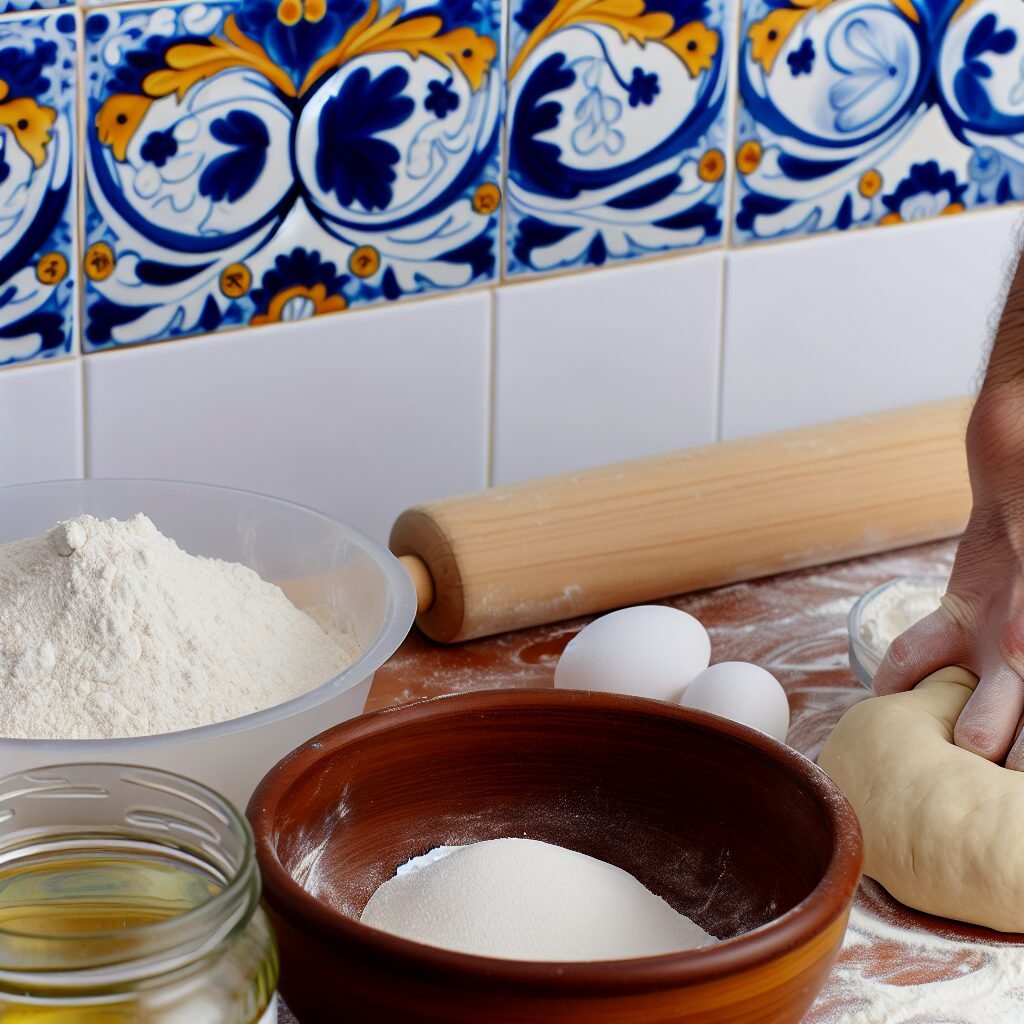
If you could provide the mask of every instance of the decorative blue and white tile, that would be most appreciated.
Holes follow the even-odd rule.
[[[75,150],[76,14],[67,12],[0,19],[0,366],[68,355],[73,345],[75,314],[76,193]]]
[[[510,275],[594,265],[719,241],[725,217],[725,176],[727,157],[726,101],[733,0],[512,0],[509,40],[506,229],[505,271]]]
[[[75,6],[75,0],[0,0],[0,14],[15,13],[22,13],[30,11],[45,10],[66,7],[71,7]]]
[[[137,6],[90,12],[86,19],[88,120],[84,347],[89,350],[336,312],[357,304],[464,287],[494,276],[500,200],[499,144],[502,91],[499,56],[500,13],[489,0],[429,0],[404,6],[369,0],[232,0],[183,6]]]
[[[1024,4],[1019,0],[744,0],[744,23],[739,72],[741,108],[738,120],[736,238],[742,242],[913,220],[1024,198]]]

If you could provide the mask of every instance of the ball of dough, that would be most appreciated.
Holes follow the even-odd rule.
[[[823,747],[817,762],[848,797],[860,820],[865,844],[864,873],[878,881],[899,901],[921,911],[1008,932],[1024,931],[1024,843],[1020,842],[1024,812],[1024,773],[1009,770],[953,744],[953,728],[977,681],[973,675],[956,667],[937,672],[908,692],[865,700],[847,711]]]

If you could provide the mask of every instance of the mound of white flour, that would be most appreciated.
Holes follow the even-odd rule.
[[[139,514],[124,522],[83,516],[59,524],[43,536],[0,545],[0,736],[19,738],[108,738],[155,734],[224,721],[277,704],[313,689],[351,663],[359,650],[346,633],[328,635],[309,615],[295,607],[280,590],[243,565],[189,555],[161,533],[145,515]]]
[[[361,915],[360,922],[405,938],[452,950],[507,959],[541,961],[601,961],[666,954],[716,943],[717,939],[643,886],[635,877],[615,866],[568,849],[534,840],[506,838],[457,847],[440,847],[400,867],[397,875],[377,888]]]

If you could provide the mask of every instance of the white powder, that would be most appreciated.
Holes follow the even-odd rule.
[[[550,844],[526,839],[499,839],[458,847],[441,847],[406,864],[374,893],[360,918],[363,923],[405,938],[448,949],[507,959],[542,961],[598,961],[658,955],[708,945],[718,941],[623,870],[593,858]]]
[[[945,584],[939,580],[904,578],[896,581],[884,589],[864,607],[860,620],[860,635],[864,642],[881,656],[885,652],[892,640],[939,607],[941,598],[945,592]]]
[[[990,942],[897,926],[878,902],[876,883],[864,881],[867,900],[858,900],[852,911],[841,957],[807,1021],[816,1024],[1003,1024],[1024,1021],[1024,951],[1017,942],[1000,940],[995,932]]]
[[[60,524],[41,537],[0,545],[0,735],[19,738],[106,738],[155,734],[224,721],[286,701],[320,685],[352,662],[358,651],[352,638],[342,633],[329,635],[308,615],[294,606],[280,590],[241,564],[191,556],[161,534],[146,516],[139,514],[124,522],[82,516]]]

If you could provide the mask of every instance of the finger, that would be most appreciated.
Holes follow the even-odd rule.
[[[1015,738],[1018,724],[1024,711],[1024,682],[1008,665],[1000,664],[989,672],[985,672],[961,713],[954,729],[954,743],[989,760],[1001,763],[1007,757]]]
[[[1014,741],[1005,761],[1005,767],[1012,770],[1019,771],[1024,770],[1024,743],[1021,739],[1022,731],[1024,731],[1024,716],[1018,724]]]
[[[873,679],[873,689],[876,694],[883,695],[909,690],[933,671],[961,662],[965,653],[962,627],[945,608],[939,608],[892,641]]]
[[[1020,609],[1012,610],[1000,631],[999,643],[1000,653],[1005,663],[1009,666],[1020,676],[1024,677],[1024,616]]]

